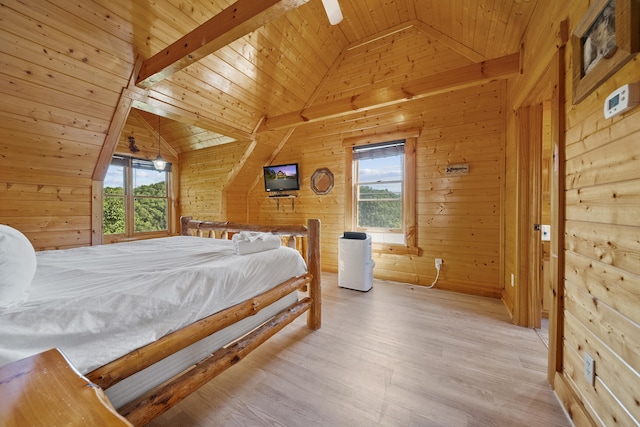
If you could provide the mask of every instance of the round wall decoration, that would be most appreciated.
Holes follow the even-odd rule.
[[[314,192],[319,195],[325,195],[330,192],[334,185],[334,178],[333,174],[329,169],[325,168],[321,168],[316,170],[312,176],[311,181],[311,187]]]

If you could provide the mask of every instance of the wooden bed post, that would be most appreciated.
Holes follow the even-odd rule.
[[[181,235],[186,236],[190,235],[189,234],[188,228],[189,221],[193,218],[190,216],[183,216],[180,218],[181,224]]]
[[[309,295],[313,302],[309,310],[307,320],[307,326],[311,329],[316,330],[321,327],[321,268],[320,245],[320,219],[308,219],[308,251],[307,255],[308,271],[313,276],[309,290]]]

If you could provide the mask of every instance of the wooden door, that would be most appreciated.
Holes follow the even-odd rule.
[[[517,160],[518,164],[518,232],[517,257],[519,276],[525,280],[516,290],[516,306],[514,312],[516,323],[523,326],[540,328],[541,322],[541,294],[540,290],[541,266],[540,224],[541,220],[541,164],[542,142],[542,103],[519,108],[517,112],[518,130]]]

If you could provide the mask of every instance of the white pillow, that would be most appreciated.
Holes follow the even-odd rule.
[[[28,239],[19,231],[9,226],[0,224],[0,308],[14,305],[19,303],[26,299],[26,290],[30,285],[36,270],[37,262],[34,248]]]

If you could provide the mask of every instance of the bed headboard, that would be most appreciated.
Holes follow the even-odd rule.
[[[273,234],[281,236],[285,245],[295,248],[300,249],[301,238],[308,236],[308,226],[287,226],[246,224],[231,222],[217,222],[193,220],[191,216],[185,216],[181,218],[181,234],[184,236],[194,236],[224,239],[228,239],[234,234],[242,231],[263,232],[269,232]]]
[[[270,232],[279,235],[306,236],[308,233],[308,226],[274,225],[245,224],[233,222],[216,222],[195,220],[189,216],[182,216],[181,223],[182,235],[193,235],[194,230],[199,235],[203,236],[203,233],[209,233],[213,231],[218,232],[238,232],[243,231]]]

